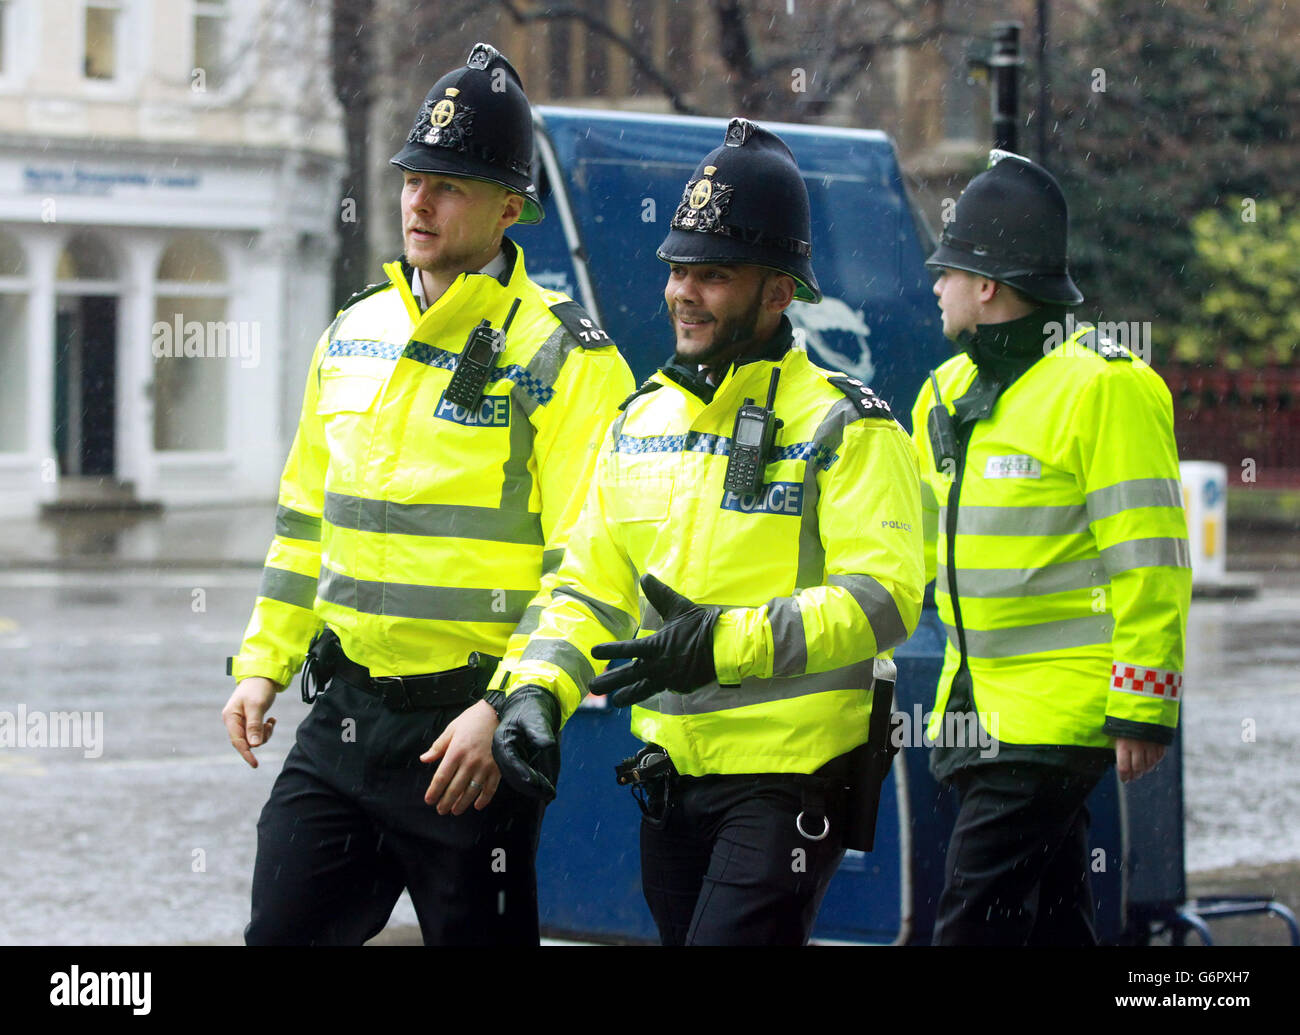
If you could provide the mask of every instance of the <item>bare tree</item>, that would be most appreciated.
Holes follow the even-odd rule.
[[[623,31],[589,5],[570,3],[526,3],[521,0],[497,0],[497,5],[520,25],[575,20],[591,34],[617,46],[647,81],[663,94],[675,111],[686,114],[707,114],[705,108],[744,112],[754,117],[800,120],[823,115],[839,95],[852,86],[880,54],[929,43],[952,30],[941,21],[942,4],[931,0],[840,0],[814,3],[791,0],[708,0],[709,25],[704,30],[712,39],[730,95],[728,105],[703,105],[682,88],[681,71],[664,67],[667,59],[649,51],[641,40]]]
[[[374,0],[332,0],[331,59],[334,91],[343,109],[347,153],[345,174],[341,189],[339,247],[335,262],[334,281],[336,302],[340,304],[363,283],[369,264],[366,236],[368,201],[368,177],[367,130],[373,93],[373,48],[371,41],[374,12]]]

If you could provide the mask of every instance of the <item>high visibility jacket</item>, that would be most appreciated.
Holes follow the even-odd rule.
[[[1118,735],[1168,744],[1177,725],[1191,576],[1170,393],[1154,370],[1120,346],[1111,346],[1086,325],[1035,362],[1000,395],[988,416],[966,425],[968,440],[955,465],[937,464],[926,429],[935,394],[927,381],[913,409],[913,436],[920,459],[927,532],[927,577],[935,577],[936,608],[949,636],[929,735],[938,738],[954,677],[965,658],[972,680],[974,709],[984,727],[1003,744],[1108,747]],[[942,400],[948,411],[976,380],[977,366],[962,352],[935,371]]]
[[[732,367],[715,388],[673,364],[656,373],[632,399],[606,435],[593,484],[560,569],[559,582],[525,649],[506,658],[510,688],[536,683],[556,694],[567,719],[604,663],[590,657],[595,644],[652,634],[662,622],[639,591],[639,575],[649,573],[695,602],[725,606],[713,633],[717,680],[689,694],[661,693],[632,709],[632,733],[665,748],[683,775],[810,771],[867,741],[874,658],[906,640],[919,620],[923,575],[918,473],[911,444],[886,407],[860,384],[815,366],[804,351],[789,347],[788,321],[771,357]],[[744,497],[723,488],[736,414],[747,398],[765,401],[773,367],[781,369],[774,410],[782,421],[760,494]]]
[[[299,424],[281,481],[275,538],[269,550],[257,601],[232,673],[237,679],[259,674],[284,685],[299,668],[312,635],[328,622],[348,657],[379,675],[412,675],[462,667],[474,650],[500,657],[523,613],[549,599],[543,570],[555,570],[583,498],[601,436],[635,381],[608,337],[567,296],[542,289],[527,278],[521,250],[506,240],[508,269],[501,277],[464,273],[422,315],[410,291],[411,269],[400,262],[384,266],[390,280],[341,311],[315,348]],[[515,298],[521,300],[480,405],[471,412],[442,398],[470,331],[483,319],[500,329]]]

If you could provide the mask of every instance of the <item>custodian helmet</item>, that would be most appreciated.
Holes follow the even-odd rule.
[[[972,179],[957,201],[953,220],[944,229],[937,249],[926,262],[927,267],[960,269],[1006,283],[1039,302],[1067,305],[1080,304],[1084,298],[1068,273],[1068,207],[1060,186],[1048,171],[1026,158],[1002,150],[990,151],[990,168]]]
[[[772,268],[796,280],[795,299],[818,303],[822,296],[811,266],[811,224],[808,191],[791,152],[779,137],[745,119],[735,118],[729,123],[723,145],[706,155],[687,184],[668,233],[657,254],[664,262],[694,264],[747,264]]]
[[[465,66],[442,77],[428,93],[402,150],[390,162],[407,171],[460,176],[498,184],[526,199],[518,222],[527,224],[540,222],[544,217],[533,176],[534,144],[531,108],[514,67],[493,47],[480,42],[472,48]]]

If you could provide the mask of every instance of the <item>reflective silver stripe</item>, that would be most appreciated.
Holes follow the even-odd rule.
[[[781,597],[768,602],[768,618],[772,629],[774,650],[773,657],[773,674],[778,677],[799,675],[807,671],[808,663],[807,642],[797,601],[792,597]]]
[[[530,605],[525,611],[523,616],[514,631],[514,635],[529,636],[539,627],[540,617],[545,608],[539,605]]]
[[[877,652],[887,650],[907,640],[907,631],[895,601],[886,589],[875,579],[866,575],[832,575],[827,578],[827,584],[845,588],[861,608],[871,627],[877,642]]]
[[[825,552],[820,538],[819,511],[820,489],[817,479],[819,468],[815,463],[805,462],[803,479],[804,492],[799,532],[795,588],[801,589],[820,584],[825,570]],[[826,426],[824,420],[814,437],[814,441],[818,440]],[[840,429],[835,432],[835,446],[839,444]]]
[[[663,624],[662,620],[658,613],[644,596],[639,596],[639,629],[651,632],[656,631],[662,628]]]
[[[569,586],[558,586],[552,593],[552,600],[562,597],[569,597],[581,603],[615,640],[624,640],[632,638],[637,630],[637,623],[633,618],[614,606],[592,598]]]
[[[1078,647],[1111,643],[1114,625],[1112,615],[1099,614],[993,630],[964,629],[968,655],[977,658],[1006,658]],[[945,623],[949,641],[959,650],[955,628]]]
[[[538,349],[528,364],[525,373],[531,384],[553,387],[563,365],[571,352],[580,345],[561,323]],[[525,411],[531,413],[534,406]]]
[[[594,669],[580,649],[563,640],[534,638],[530,640],[522,655],[521,660],[539,660],[555,665],[571,677],[583,689],[594,676]]]
[[[655,609],[642,594],[638,599],[639,607],[639,630],[647,632],[657,631],[663,627],[664,623],[661,617]],[[749,607],[758,605],[719,605],[725,611]]]
[[[810,460],[805,463],[803,508],[800,525],[795,589],[802,589],[822,583],[825,567],[825,554],[820,535],[818,510],[820,490],[817,480],[819,465]],[[854,404],[847,398],[840,398],[830,406],[809,441],[812,451],[828,457],[836,456],[842,444],[844,431],[847,425],[861,417]]]
[[[1100,555],[1108,573],[1112,575],[1138,567],[1191,567],[1189,540],[1179,537],[1153,537],[1126,541],[1101,550]]]
[[[628,411],[623,409],[614,420],[608,433],[610,442],[615,444],[622,432],[623,427],[628,417]]]
[[[739,686],[720,687],[715,681],[688,694],[664,692],[647,699],[642,706],[665,715],[696,715],[749,705],[793,699],[827,691],[850,689],[866,692],[872,685],[874,668],[872,659],[826,672],[768,679],[745,678]]]
[[[317,589],[317,579],[286,570],[268,566],[263,568],[258,595],[309,610],[313,610]]]
[[[542,574],[547,575],[555,573],[562,564],[564,556],[564,549],[552,549],[543,551],[543,561]]]
[[[528,419],[519,417],[517,413],[510,423],[510,453],[502,469],[503,476],[500,506],[502,512],[518,516],[527,514],[532,485],[532,476],[527,466],[533,450],[533,428]],[[541,536],[540,515],[535,515],[538,535]],[[517,400],[524,393],[514,393]]]
[[[1117,514],[1125,510],[1148,507],[1183,507],[1181,483],[1172,479],[1150,478],[1123,481],[1087,494],[1086,499],[1087,507],[1092,520],[1097,521]]]
[[[1009,507],[960,505],[956,524],[958,534],[986,535],[1061,535],[1085,533],[1089,531],[1090,518],[1087,507],[1081,503],[1068,505]],[[947,506],[943,505],[939,512],[941,528],[947,528]]]
[[[281,505],[277,507],[275,526],[275,534],[283,537],[307,541],[320,541],[321,518],[299,512]]]
[[[809,441],[812,446],[821,448],[824,454],[831,455],[837,453],[842,443],[844,431],[847,426],[857,420],[863,419],[855,404],[847,398],[841,398],[832,404]]]
[[[516,626],[535,593],[527,590],[484,589],[401,584],[359,580],[322,567],[318,591],[320,599],[364,613],[427,620],[501,623]]]
[[[409,504],[363,498],[333,493],[325,493],[324,519],[335,527],[371,532],[439,537],[452,537],[539,546],[544,542],[539,514],[482,507],[441,504]]]
[[[534,354],[527,367],[512,366],[506,375],[514,382],[512,397],[525,416],[530,416],[541,406],[553,397],[552,387],[567,355],[577,344],[567,332],[566,328],[561,323],[548,337]]]
[[[1015,569],[981,569],[958,567],[957,572],[960,597],[983,598],[1016,597],[1034,596],[1082,589],[1105,585],[1109,582],[1109,577],[1100,558],[1057,563],[1039,568]],[[938,563],[936,583],[943,589],[947,589],[948,569],[944,563]]]
[[[798,543],[798,553],[796,573],[796,590],[820,584],[825,570],[825,552],[819,535],[819,518],[817,508],[819,500],[819,488],[816,481],[816,466],[808,463],[805,474],[805,491]]]

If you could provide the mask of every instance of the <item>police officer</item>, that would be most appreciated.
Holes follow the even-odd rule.
[[[548,603],[554,559],[561,556],[593,467],[595,445],[634,381],[613,344],[574,302],[529,281],[520,249],[503,234],[510,225],[543,218],[532,176],[533,136],[530,109],[514,68],[492,47],[480,44],[426,96],[404,148],[391,160],[402,172],[403,258],[384,267],[389,279],[352,298],[320,339],[311,363],[299,427],[282,477],[276,528],[251,621],[231,670],[238,684],[223,713],[232,743],[252,767],[275,722],[265,714],[311,648],[303,675],[303,698],[314,700],[260,818],[247,943],[359,944],[382,930],[403,887],[409,890],[426,943],[538,943],[534,861],[542,804],[500,784],[489,743],[498,718],[481,698],[512,636],[522,644],[521,618]]]
[[[1070,309],[1083,300],[1067,269],[1068,205],[1050,173],[1020,156],[995,150],[989,169],[970,182],[927,265],[939,271],[936,288],[945,334],[961,348],[921,390],[912,415],[927,518],[927,570],[949,638],[930,732],[938,742],[930,760],[935,777],[954,786],[961,798],[934,935],[936,944],[1096,944],[1088,874],[1086,799],[1112,761],[1125,782],[1157,765],[1177,725],[1191,580],[1170,394],[1148,363],[1089,324],[1075,325]],[[965,728],[977,720],[984,747],[951,733]]]
[[[588,689],[631,709],[632,732],[648,746],[620,771],[643,794],[642,887],[664,944],[802,944],[808,937],[823,894],[844,851],[852,761],[867,743],[876,659],[906,639],[918,620],[923,582],[918,477],[911,444],[884,404],[859,382],[816,366],[794,342],[786,309],[795,298],[814,303],[822,297],[812,270],[809,196],[792,154],[778,136],[743,119],[732,119],[723,144],[705,157],[689,181],[658,256],[670,265],[664,297],[676,342],[675,356],[625,403],[603,444],[598,469],[550,601],[525,649],[510,654],[494,751],[507,781],[551,794],[556,732]],[[610,658],[633,660],[596,675]]]

